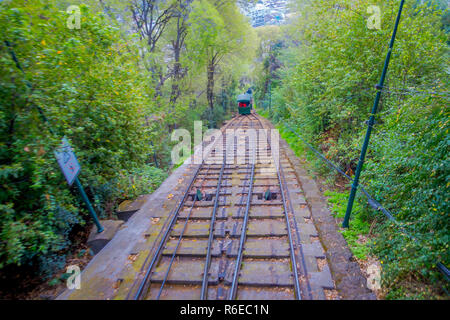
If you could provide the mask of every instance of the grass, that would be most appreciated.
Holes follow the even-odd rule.
[[[179,158],[179,161],[175,164],[173,165],[172,170],[173,171],[182,165],[193,153],[192,149],[187,152],[186,151],[188,150],[184,149],[183,151],[183,155]]]
[[[360,203],[355,202],[352,212],[352,216],[350,222],[351,227],[340,231],[343,235],[355,257],[361,260],[367,260],[370,249],[365,242],[361,241],[365,236],[368,236],[370,229],[370,224],[366,220],[362,209]],[[323,193],[327,198],[328,205],[331,207],[331,211],[334,217],[339,219],[343,219],[345,215],[348,198],[348,193],[344,193],[328,190]]]

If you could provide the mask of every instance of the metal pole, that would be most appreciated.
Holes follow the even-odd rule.
[[[82,197],[82,198],[86,205],[91,216],[92,217],[97,228],[97,232],[100,233],[103,231],[104,231],[104,229],[101,225],[93,208],[84,190],[84,189],[79,180],[77,176],[74,181]]]
[[[400,19],[402,10],[404,4],[404,0],[402,0],[400,4],[393,32],[391,38],[388,51],[386,56],[382,73],[381,77],[378,84],[376,86],[377,92],[376,96],[368,123],[368,127],[366,133],[359,160],[352,185],[350,196],[348,202],[347,208],[342,227],[347,228],[349,227],[349,220],[353,205],[358,185],[360,175],[365,157],[368,146],[373,125],[375,121],[375,114],[376,114],[383,86],[389,63]]]

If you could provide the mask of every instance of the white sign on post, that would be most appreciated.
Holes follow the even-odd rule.
[[[69,185],[72,185],[79,172],[81,168],[75,155],[67,139],[63,137],[62,142],[62,146],[54,152],[58,163]]]

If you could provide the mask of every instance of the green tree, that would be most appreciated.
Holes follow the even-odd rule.
[[[189,18],[190,24],[190,28],[187,43],[189,49],[189,53],[197,67],[206,67],[207,84],[206,93],[207,99],[211,114],[212,114],[214,106],[214,95],[215,75],[217,66],[226,56],[231,54],[236,55],[254,50],[252,37],[253,33],[249,32],[249,27],[248,23],[240,13],[234,3],[220,2],[216,4],[206,0],[197,0],[192,3],[192,11]]]
[[[53,1],[8,1],[0,4],[0,38],[9,42],[10,48],[3,41],[0,45],[0,185],[0,209],[2,216],[0,223],[0,266],[37,262],[50,273],[55,265],[48,265],[53,261],[61,262],[70,243],[68,236],[74,224],[83,224],[87,216],[76,193],[72,193],[65,182],[54,158],[53,151],[59,144],[62,137],[66,136],[71,142],[82,167],[81,179],[88,186],[87,191],[98,212],[102,213],[110,205],[134,192],[133,183],[128,178],[135,168],[145,165],[152,150],[149,141],[153,134],[150,128],[144,128],[145,114],[154,112],[153,91],[146,80],[147,76],[137,62],[138,48],[121,40],[118,30],[111,26],[104,15],[92,12],[87,6],[81,6],[81,29],[71,29],[67,27],[68,14],[57,7]],[[25,73],[20,72],[11,56],[12,49]],[[37,107],[42,109],[49,123],[43,123]],[[54,131],[55,135],[50,134],[49,127]]]
[[[450,221],[447,213],[449,188],[448,128],[448,36],[442,23],[448,11],[444,11],[432,1],[405,3],[388,72],[380,108],[362,175],[363,182],[379,202],[394,213],[396,217],[418,240],[412,241],[387,221],[378,224],[378,233],[373,252],[383,261],[383,280],[388,291],[414,279],[423,287],[429,285],[436,291],[441,277],[436,268],[436,262],[450,263],[448,240]],[[272,87],[273,119],[289,119],[301,134],[351,175],[356,166],[365,129],[364,121],[368,119],[375,94],[374,84],[378,82],[398,7],[398,1],[373,1],[369,4],[380,7],[381,29],[368,28],[367,22],[372,13],[368,12],[369,3],[361,1],[300,1],[296,2],[296,18],[285,28],[284,49],[271,49],[283,65],[272,78],[279,78]],[[264,81],[259,80],[259,89],[264,92]],[[367,217],[379,216],[373,212]],[[271,74],[265,71],[263,77]]]

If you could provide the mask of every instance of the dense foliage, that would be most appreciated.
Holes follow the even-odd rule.
[[[234,105],[234,96],[255,83],[257,105],[270,108],[268,112],[274,121],[288,120],[301,134],[350,175],[354,172],[374,95],[398,8],[398,1],[296,0],[287,26],[252,29],[233,1],[193,0],[96,1],[15,0],[0,3],[0,269],[30,264],[47,276],[63,265],[71,244],[71,232],[90,221],[76,191],[68,187],[56,163],[53,152],[64,136],[69,139],[82,166],[80,178],[97,212],[102,217],[112,218],[117,202],[151,192],[163,181],[172,167],[170,132],[181,127],[193,131],[193,120],[206,120],[205,126],[218,126]],[[406,281],[436,288],[443,278],[436,268],[438,260],[449,266],[449,176],[448,45],[449,14],[444,0],[406,1],[361,181],[374,197],[392,212],[407,232],[414,235],[414,241],[368,206],[361,195],[351,224],[366,234],[371,222],[376,221],[376,236],[370,249],[383,263],[383,284],[390,297],[395,297]],[[367,248],[359,244],[357,231],[348,230],[344,234],[359,258],[369,255]],[[346,200],[341,193],[330,192],[329,200],[337,217],[341,217]],[[73,13],[65,11],[70,4],[80,8],[80,28],[68,28],[68,20],[73,21]],[[380,8],[380,29],[368,26],[376,11],[368,5]],[[253,61],[256,45],[256,32],[259,37],[258,59]],[[320,166],[321,173],[330,173]]]
[[[1,238],[0,265],[30,262],[34,256],[42,260],[68,246],[68,233],[74,224],[83,223],[84,218],[79,209],[81,205],[66,184],[54,159],[53,151],[64,135],[72,142],[82,167],[81,179],[88,187],[89,193],[104,199],[94,199],[97,211],[102,212],[108,200],[125,197],[132,190],[130,184],[124,184],[120,180],[145,162],[151,149],[149,145],[150,131],[144,127],[142,114],[151,110],[152,104],[147,94],[151,92],[144,77],[137,72],[135,47],[126,52],[123,42],[117,41],[119,32],[107,24],[103,16],[93,13],[86,7],[82,7],[83,28],[79,30],[66,28],[68,14],[42,2],[36,2],[32,5],[9,7],[0,11],[1,38],[9,42],[24,72],[19,71],[12,59],[10,50],[3,42],[1,49],[1,171]],[[44,123],[38,111],[38,107],[42,108],[49,122]],[[113,184],[122,184],[124,189],[117,188]],[[27,81],[32,85],[31,89],[27,87]]]
[[[378,114],[361,180],[374,197],[395,215],[408,232],[417,236],[414,242],[389,222],[378,223],[378,234],[373,250],[383,262],[383,279],[386,290],[392,290],[407,278],[420,282],[437,284],[442,278],[436,268],[437,261],[450,265],[449,234],[449,176],[448,65],[448,36],[442,23],[448,14],[432,1],[405,4]],[[260,96],[266,107],[270,95],[272,100],[270,114],[274,120],[289,120],[304,137],[351,175],[356,167],[370,109],[376,92],[374,86],[378,81],[398,8],[399,1],[299,1],[295,4],[300,15],[270,42],[270,52],[265,54],[265,67],[260,70]],[[369,29],[367,23],[371,15],[367,10],[369,4],[380,7],[381,29]],[[382,220],[381,213],[372,212],[367,218]]]
[[[229,17],[218,12],[237,12],[234,3],[217,4],[204,1],[146,1],[148,6],[141,7],[141,1],[61,1],[41,0],[25,1],[17,0],[0,2],[0,177],[0,268],[30,264],[41,269],[41,274],[49,275],[64,264],[64,258],[71,243],[71,232],[75,226],[83,225],[90,220],[76,190],[68,187],[59,169],[53,153],[64,136],[71,142],[82,168],[80,178],[98,214],[102,217],[113,217],[114,208],[119,201],[152,192],[165,178],[172,165],[170,158],[170,130],[179,127],[193,130],[193,120],[201,120],[209,105],[204,93],[206,86],[206,68],[199,70],[193,67],[206,60],[202,52],[196,55],[188,54],[192,48],[184,41],[193,27],[189,22],[190,12],[201,4],[224,8],[213,8],[221,25],[214,22],[206,32],[221,32]],[[212,89],[213,111],[219,125],[239,87],[239,75],[231,69],[233,64],[248,65],[251,54],[235,56],[235,46],[227,42],[223,44],[224,52],[213,76],[221,84]],[[151,8],[152,19],[165,15],[164,24],[151,32],[142,30],[142,20],[134,19],[141,10]],[[80,28],[69,28],[68,20],[73,26],[74,12],[66,12],[69,5],[77,5],[80,10]],[[241,15],[240,36],[247,37],[246,29],[251,30]],[[16,57],[22,71],[13,59],[12,54]],[[156,27],[149,19],[148,26]],[[245,73],[245,66],[237,71]],[[148,11],[143,16],[150,19]],[[46,116],[46,123],[39,110]]]

